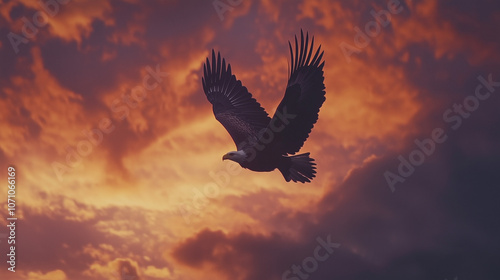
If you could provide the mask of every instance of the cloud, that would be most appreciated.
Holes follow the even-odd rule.
[[[33,272],[28,273],[29,280],[30,279],[39,280],[64,280],[68,279],[66,275],[63,271],[59,270],[55,270],[53,271],[47,272],[46,274]]]
[[[184,264],[201,269],[205,264],[208,270],[216,271],[225,275],[226,279],[256,279],[260,277],[269,278],[278,276],[278,274],[265,272],[263,270],[269,269],[274,272],[276,267],[278,268],[284,264],[283,257],[278,253],[291,245],[289,241],[285,240],[280,235],[274,235],[269,237],[258,235],[256,236],[244,233],[228,236],[220,231],[203,230],[195,237],[187,240],[178,247],[174,249],[173,255],[179,261]]]
[[[44,29],[49,30],[52,36],[58,37],[69,42],[73,40],[81,43],[83,38],[88,36],[92,30],[92,22],[95,20],[102,20],[109,24],[114,24],[109,18],[106,21],[106,16],[110,11],[111,5],[106,1],[102,1],[95,5],[85,1],[48,1],[42,2],[22,1],[19,3],[9,3],[1,10],[4,17],[10,24],[14,24],[19,20],[10,16],[14,10],[22,8],[26,11],[23,15],[34,28],[34,35],[37,35],[39,30]],[[21,29],[15,31],[21,33]],[[33,31],[28,28],[29,32]]]
[[[105,265],[101,265],[96,263],[92,264],[89,270],[84,271],[83,275],[87,277],[92,277],[92,279],[109,279],[132,280],[140,280],[141,278],[138,274],[138,263],[132,260],[119,258],[114,260],[110,262]]]

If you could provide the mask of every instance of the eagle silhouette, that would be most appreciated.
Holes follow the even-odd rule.
[[[307,32],[305,38],[301,29],[300,50],[298,45],[297,36],[295,36],[295,53],[289,41],[291,61],[288,81],[284,95],[272,119],[236,77],[232,74],[230,63],[226,64],[225,59],[221,59],[220,53],[212,50],[212,62],[207,58],[203,69],[202,86],[208,100],[212,105],[215,117],[226,129],[236,144],[237,150],[229,152],[223,156],[223,160],[228,159],[239,163],[241,167],[260,172],[269,172],[277,168],[282,174],[287,182],[310,182],[316,175],[316,164],[313,158],[309,157],[310,153],[306,153],[295,155],[300,150],[318,119],[319,110],[325,100],[325,89],[323,72],[324,62],[320,44],[313,57],[314,40],[313,36],[309,47],[309,37]]]

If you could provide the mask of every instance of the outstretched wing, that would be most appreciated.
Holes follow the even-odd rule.
[[[305,40],[301,29],[301,38],[300,51],[298,47],[297,36],[295,36],[295,55],[292,49],[290,42],[289,43],[291,58],[291,68],[286,91],[284,97],[278,106],[268,128],[275,132],[274,134],[276,138],[273,142],[273,150],[282,154],[294,154],[300,150],[312,129],[318,118],[319,110],[325,100],[325,89],[323,72],[324,60],[322,62],[323,52],[320,53],[321,46],[319,46],[315,54],[311,59],[314,43],[314,36],[312,39],[310,47],[307,32]]]
[[[241,142],[247,141],[249,137],[255,137],[259,130],[267,127],[271,119],[261,106],[235,76],[231,72],[231,67],[228,63],[227,67],[224,58],[221,62],[220,52],[215,58],[215,53],[212,49],[212,65],[207,57],[204,67],[204,76],[202,79],[203,88],[208,100],[213,106],[213,111],[216,118],[226,129],[231,136],[239,150]]]

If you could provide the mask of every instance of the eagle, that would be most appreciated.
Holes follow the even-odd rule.
[[[318,119],[319,110],[325,100],[325,89],[323,72],[324,62],[320,44],[313,57],[314,41],[314,35],[309,46],[309,34],[301,31],[300,49],[298,45],[297,35],[295,38],[295,53],[292,49],[292,43],[288,42],[291,59],[285,93],[272,118],[268,114],[260,104],[232,73],[230,64],[226,64],[225,59],[221,60],[220,51],[215,56],[215,52],[212,48],[212,61],[207,57],[203,67],[202,87],[208,100],[212,105],[215,117],[224,127],[228,132],[236,145],[237,150],[226,153],[221,160],[231,160],[238,163],[241,167],[260,172],[268,172],[277,169],[281,172],[286,182],[311,182],[316,173],[316,164],[309,152],[295,155],[300,150]]]

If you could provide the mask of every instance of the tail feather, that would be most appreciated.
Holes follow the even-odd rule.
[[[289,159],[288,163],[279,169],[282,174],[287,182],[291,180],[294,182],[303,182],[301,183],[310,182],[314,178],[316,173],[314,159],[309,157],[310,153],[306,153],[302,154],[288,157],[285,159]]]

